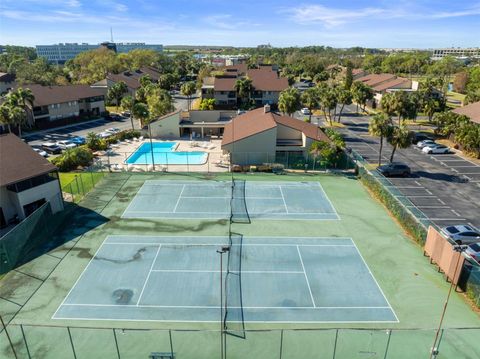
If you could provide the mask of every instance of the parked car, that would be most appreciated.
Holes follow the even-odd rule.
[[[458,244],[468,244],[480,242],[480,232],[468,225],[454,225],[450,226],[444,227],[440,230],[444,235],[456,242]]]
[[[84,137],[80,136],[76,136],[72,138],[71,137],[70,141],[75,144],[78,145],[82,145],[86,143],[86,139]]]
[[[122,120],[122,116],[118,115],[120,114],[110,113],[112,114],[108,115],[107,120],[114,121],[120,121]]]
[[[37,148],[33,148],[33,150],[43,157],[48,157],[48,153],[45,151],[41,149]]]
[[[62,149],[54,142],[44,142],[46,143],[42,143],[41,148],[45,151],[50,154],[57,154],[61,153]]]
[[[104,131],[106,132],[110,132],[108,133],[116,134],[122,131],[118,128],[112,128],[114,127],[110,128],[109,128]]]
[[[470,244],[465,251],[465,254],[469,257],[473,259],[477,262],[480,262],[480,243],[472,243],[474,244]]]
[[[427,146],[434,145],[436,144],[435,141],[428,139],[426,140],[424,140],[417,142],[416,147],[422,149]]]
[[[129,118],[131,115],[132,114],[128,111],[124,111],[120,114],[123,116],[127,118]]]
[[[103,131],[105,132],[102,132],[98,134],[97,133],[97,137],[102,138],[100,139],[104,139],[112,136],[115,135],[111,132]]]
[[[434,139],[428,135],[424,133],[419,133],[415,132],[412,138],[412,143],[415,144],[416,144],[421,141],[427,140],[431,140],[433,141]]]
[[[405,164],[396,162],[392,162],[392,163],[385,165],[379,166],[377,169],[380,173],[386,177],[395,176],[403,176],[405,177],[410,175],[411,171],[410,167]]]
[[[302,108],[301,111],[302,114],[305,115],[309,115],[311,114],[309,109],[307,108]]]
[[[423,152],[429,154],[446,154],[450,153],[450,148],[446,146],[438,144],[430,144],[432,145],[428,145],[423,148],[422,149]]]
[[[57,145],[63,150],[71,149],[77,147],[77,145],[71,141],[69,140],[59,140],[61,141],[57,141]]]

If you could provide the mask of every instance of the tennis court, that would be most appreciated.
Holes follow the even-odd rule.
[[[249,217],[253,219],[326,220],[335,220],[339,217],[319,182],[280,182],[244,181],[244,190],[232,194],[232,181],[209,181],[205,182],[193,181],[175,181],[147,180],[142,186],[123,214],[121,218],[160,218],[183,219],[226,219],[230,217],[232,197],[234,208],[236,202],[245,202]]]
[[[228,310],[246,322],[312,323],[397,322],[397,318],[388,301],[351,238],[246,237],[231,247],[238,257],[231,259],[224,255],[222,277],[228,273],[230,261],[240,263],[236,275],[238,287],[228,289],[226,299],[229,304]],[[220,317],[220,256],[216,251],[222,246],[231,244],[228,237],[178,237],[110,235],[105,240],[53,316],[54,319],[195,322],[218,322]],[[229,293],[240,298],[230,298]]]

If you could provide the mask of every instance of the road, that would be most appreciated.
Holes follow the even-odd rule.
[[[432,221],[440,226],[455,224],[470,224],[480,229],[480,166],[474,162],[455,154],[439,155],[427,155],[413,146],[406,149],[400,149],[396,151],[394,160],[405,163],[411,167],[412,175],[408,178],[391,178],[392,187],[396,187],[401,192]],[[379,147],[379,139],[369,136],[368,131],[369,116],[355,116],[355,106],[349,106],[345,109],[347,113],[342,119],[342,123],[347,127],[338,129],[344,136],[347,146],[355,150],[370,163],[374,164],[378,163]],[[384,150],[382,154],[383,163],[388,162],[392,149],[389,144],[384,144]]]
[[[23,137],[32,147],[40,147],[41,143],[49,141],[55,142],[61,140],[65,140],[77,136],[85,137],[90,132],[99,133],[111,127],[119,128],[121,130],[128,130],[132,128],[130,119],[123,119],[119,121],[108,121],[102,118],[100,119],[59,128],[36,132],[32,134],[25,133]],[[188,106],[188,100],[181,97],[174,97],[174,105],[176,110],[186,110]],[[140,125],[139,121],[135,121],[134,124],[135,129],[140,129]]]

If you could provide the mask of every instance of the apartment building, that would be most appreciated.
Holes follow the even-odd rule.
[[[104,92],[100,89],[96,89],[86,85],[52,86],[29,85],[25,87],[30,89],[35,97],[34,104],[31,114],[32,118],[30,120],[39,128],[48,128],[63,124],[61,120],[71,118],[76,118],[80,119],[88,116],[99,117],[105,113],[105,99]]]
[[[248,69],[246,64],[241,63],[236,65],[226,66],[222,74],[213,78],[206,78],[202,87],[202,98],[214,98],[217,105],[231,107],[238,105],[240,99],[235,88],[237,80],[245,78],[251,79],[253,89],[250,98],[255,101],[256,106],[262,106],[266,104],[274,105],[278,103],[280,92],[288,88],[288,79],[284,77],[280,77],[275,68],[271,65],[261,65],[255,69]]]
[[[137,89],[141,87],[140,80],[143,76],[149,76],[152,82],[157,82],[162,74],[158,70],[152,67],[144,67],[134,71],[125,71],[121,73],[117,74],[108,74],[106,78],[90,86],[93,88],[102,90],[106,96],[108,89],[112,87],[116,83],[120,82],[124,82],[127,86],[129,95],[135,96]]]
[[[419,83],[406,78],[396,76],[396,75],[384,73],[379,74],[371,74],[362,76],[355,79],[355,81],[360,81],[372,88],[374,95],[374,99],[377,104],[379,104],[383,95],[388,92],[403,91],[417,91],[418,89]]]
[[[461,59],[480,59],[480,47],[475,48],[440,48],[432,50],[432,60],[439,60],[447,56],[450,56]]]

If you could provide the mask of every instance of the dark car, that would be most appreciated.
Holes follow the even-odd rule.
[[[50,154],[58,154],[62,152],[62,150],[56,143],[52,142],[45,142],[47,143],[42,143],[41,148],[46,152]]]
[[[402,163],[390,163],[390,164],[379,166],[377,169],[380,173],[386,177],[395,176],[409,176],[411,173],[411,169],[406,165]]]
[[[110,114],[107,119],[111,121],[121,121],[123,117],[118,114]]]
[[[433,137],[428,135],[429,134],[421,133],[414,133],[414,135],[412,137],[412,143],[415,144],[416,144],[421,141],[430,140],[434,141]]]

